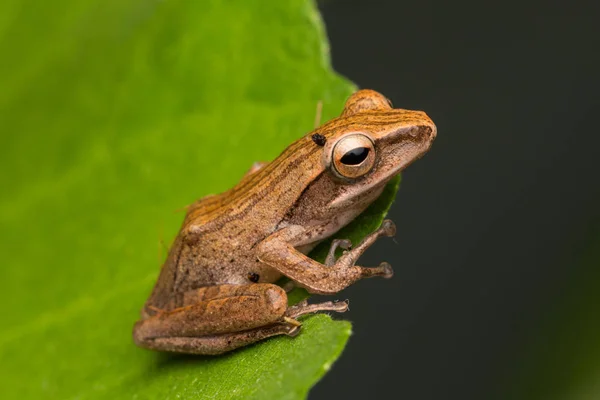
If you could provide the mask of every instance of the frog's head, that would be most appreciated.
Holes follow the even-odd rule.
[[[430,147],[436,136],[436,127],[432,121],[424,112],[399,109],[394,109],[387,98],[372,90],[360,90],[352,95],[347,101],[341,116],[326,124],[320,129],[322,148],[322,166],[344,187],[343,194],[334,200],[334,203],[341,203],[384,184],[414,161],[421,157]]]

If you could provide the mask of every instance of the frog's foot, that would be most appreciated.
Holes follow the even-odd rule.
[[[386,262],[382,262],[378,267],[361,267],[361,278],[380,277],[387,279],[392,278],[394,273],[392,268],[390,264]]]
[[[349,300],[341,301],[329,301],[321,303],[312,304],[308,304],[306,300],[304,300],[296,305],[288,308],[285,314],[285,318],[294,320],[299,317],[307,314],[314,313],[320,311],[327,311],[344,312],[348,310],[349,304]]]
[[[347,239],[334,239],[331,244],[328,254],[325,261],[325,266],[332,266],[336,263],[336,258],[335,253],[338,248],[345,250],[349,250],[352,245],[351,241]]]
[[[282,319],[282,325],[289,327],[286,335],[293,337],[297,336],[300,332],[302,324],[296,319],[304,315],[322,311],[327,311],[344,312],[348,310],[349,302],[348,300],[342,301],[331,301],[313,304],[308,304],[307,300],[304,300],[299,303],[291,307],[289,307]]]
[[[344,252],[342,256],[335,262],[335,265],[344,268],[351,268],[362,254],[380,237],[393,237],[396,232],[396,226],[391,220],[386,219],[378,229],[367,236],[364,239],[359,245],[352,249]],[[372,268],[361,268],[361,277],[381,276],[385,278],[391,278],[394,272],[389,264],[385,262],[380,264],[380,266]]]

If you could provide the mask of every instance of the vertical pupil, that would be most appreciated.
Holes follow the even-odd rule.
[[[357,165],[363,162],[367,157],[369,152],[369,148],[363,147],[358,147],[347,152],[343,155],[340,161],[344,164],[349,165]]]

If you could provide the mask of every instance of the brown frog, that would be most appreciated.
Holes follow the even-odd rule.
[[[372,90],[359,90],[348,99],[341,115],[293,143],[271,163],[256,163],[236,186],[223,193],[202,198],[189,207],[181,229],[172,246],[153,291],[142,311],[142,318],[135,325],[133,334],[136,345],[153,350],[199,354],[219,354],[276,335],[298,335],[301,324],[296,318],[306,314],[325,310],[341,312],[347,310],[347,302],[302,303],[288,307],[286,291],[273,283],[283,276],[312,293],[333,295],[362,278],[378,276],[390,278],[394,272],[386,262],[372,268],[354,265],[360,255],[381,236],[394,236],[396,226],[388,220],[351,250],[348,240],[334,240],[324,265],[305,256],[319,242],[333,235],[356,217],[380,195],[387,182],[428,150],[436,136],[436,126],[425,113],[393,108],[384,96]],[[347,250],[336,260],[335,251],[339,247]]]

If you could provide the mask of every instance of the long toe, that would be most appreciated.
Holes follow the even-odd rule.
[[[381,227],[386,235],[389,237],[391,237],[395,236],[396,232],[396,228],[395,223],[391,220],[387,219],[385,220],[384,220]]]

